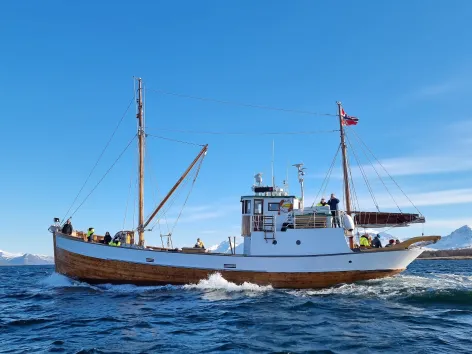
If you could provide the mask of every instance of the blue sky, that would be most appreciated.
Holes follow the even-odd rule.
[[[256,132],[328,131],[339,128],[335,118],[245,107],[166,95],[152,90],[161,90],[189,95],[321,113],[336,113],[336,100],[341,100],[348,114],[361,118],[359,124],[353,128],[426,217],[427,224],[389,231],[402,237],[426,234],[446,234],[472,221],[471,150],[472,123],[468,105],[472,92],[471,1],[400,1],[392,2],[352,1],[244,1],[106,2],[20,1],[3,3],[0,18],[2,53],[0,57],[0,93],[2,98],[0,128],[1,166],[0,183],[2,232],[0,250],[52,254],[52,241],[47,229],[54,217],[63,217],[132,98],[134,75],[144,78],[146,89],[146,123],[148,133],[210,145],[196,184],[174,232],[174,246],[190,245],[199,236],[210,246],[240,232],[239,196],[250,193],[254,173],[261,172],[269,183],[272,140],[275,144],[275,173],[278,184],[284,179],[288,165],[302,161],[307,168],[306,193],[309,201],[315,197],[337,149],[338,133],[295,135],[261,135]],[[135,193],[136,149],[134,144],[74,216],[73,225],[81,230],[93,225],[98,233],[132,227]],[[198,152],[198,147],[149,138],[147,147],[145,212],[149,214]],[[132,106],[80,198],[81,202],[133,136],[136,128],[135,110]],[[395,205],[360,149],[357,158],[365,166],[381,209],[394,210]],[[373,204],[351,154],[356,189],[361,206],[371,208]],[[416,211],[387,177],[386,183],[403,211]],[[338,162],[326,192],[342,195]],[[167,217],[170,228],[189,189],[185,187]],[[177,132],[168,130],[244,132],[244,135],[211,135]],[[299,195],[295,168],[289,167],[290,190]],[[147,237],[148,244],[160,244],[158,225]],[[167,232],[164,219],[162,233]]]

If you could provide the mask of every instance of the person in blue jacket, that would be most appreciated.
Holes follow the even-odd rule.
[[[341,227],[340,224],[340,222],[338,216],[338,209],[339,199],[336,198],[333,192],[328,202],[327,203],[330,207],[330,209],[333,219],[332,223],[333,227]]]

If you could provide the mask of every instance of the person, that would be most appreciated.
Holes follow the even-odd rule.
[[[381,235],[377,234],[374,239],[373,239],[371,244],[373,248],[382,248],[382,245],[380,240],[380,236]]]
[[[117,238],[115,238],[110,242],[109,243],[110,246],[114,246],[118,247],[121,246],[121,243],[119,239]]]
[[[339,199],[336,198],[334,194],[335,193],[332,193],[330,199],[327,203],[330,207],[330,209],[333,219],[333,227],[335,228],[337,224],[337,227],[341,227],[339,219],[337,215],[338,213],[338,209]]]
[[[400,244],[400,241],[397,239],[396,238],[395,244]]]
[[[94,233],[94,228],[92,227],[91,226],[88,230],[87,234],[87,238],[88,242],[92,242],[92,238]]]
[[[395,240],[391,239],[390,238],[389,243],[384,247],[390,247],[394,245],[395,244]]]
[[[195,248],[205,248],[204,244],[203,243],[200,239],[201,238],[197,238],[197,241],[194,247]]]
[[[359,242],[360,240],[360,246],[363,247],[370,247],[370,242],[367,234],[365,234],[361,236]]]
[[[73,230],[72,225],[70,221],[70,219],[68,219],[64,225],[61,231],[62,233],[67,235],[71,235]]]
[[[108,245],[112,240],[112,238],[109,232],[107,231],[105,234],[103,241],[104,244]]]
[[[325,202],[325,198],[320,199],[322,200],[315,206],[324,206],[329,205],[327,204],[329,203]]]

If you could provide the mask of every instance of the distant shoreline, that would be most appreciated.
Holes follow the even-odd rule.
[[[434,250],[424,251],[417,259],[422,260],[420,259],[429,260],[465,260],[472,259],[472,251],[471,247],[466,249],[446,250]]]
[[[472,256],[451,256],[447,257],[425,257],[417,258],[417,260],[472,260]]]

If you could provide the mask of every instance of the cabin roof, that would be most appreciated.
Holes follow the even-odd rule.
[[[284,199],[291,198],[297,198],[298,200],[298,197],[292,195],[284,196],[265,196],[251,195],[249,196],[241,196],[241,199],[250,198],[260,199],[267,198],[286,198]]]

